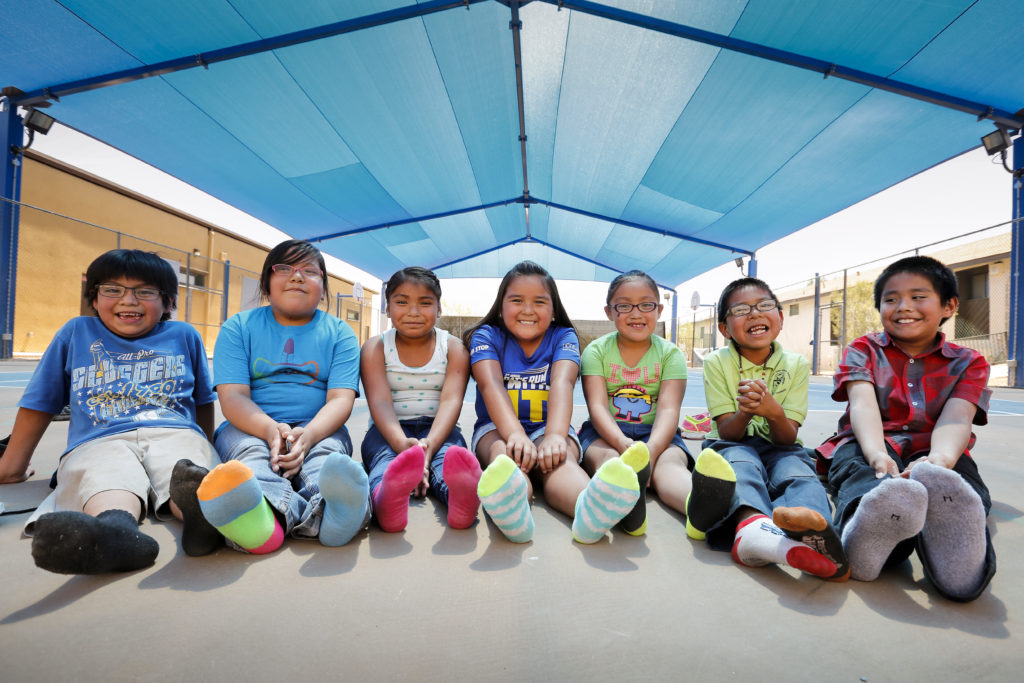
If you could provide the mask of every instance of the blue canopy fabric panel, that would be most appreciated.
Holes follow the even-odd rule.
[[[682,3],[624,0],[587,3],[528,2],[517,9],[521,24],[510,31],[514,2],[477,1],[449,8],[436,0],[356,0],[340,3],[282,3],[277,0],[105,0],[0,0],[0,84],[29,92],[194,55],[197,66],[55,98],[47,113],[300,238],[319,240],[323,250],[384,279],[403,265],[434,266],[442,277],[496,277],[525,257],[537,261],[559,278],[607,281],[623,270],[640,267],[670,286],[759,248],[975,146],[994,124],[959,111],[660,29],[677,25],[771,51],[804,56],[1011,112],[1024,108],[1024,43],[1012,26],[1020,13],[1013,0],[843,1],[710,0]],[[200,55],[340,22],[362,22],[373,26],[206,64]],[[521,104],[515,39],[521,46]],[[397,12],[410,19],[369,21]]]

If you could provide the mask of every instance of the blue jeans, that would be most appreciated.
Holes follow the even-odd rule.
[[[397,455],[384,438],[377,427],[372,423],[361,443],[361,458],[368,476],[371,495],[380,484],[387,468]],[[466,443],[457,424],[431,458],[428,479],[431,493],[447,506],[448,502],[448,488],[443,478],[443,461],[449,446],[456,445],[465,448]],[[407,437],[422,439],[428,435],[433,424],[433,417],[420,417],[400,421],[399,423]]]
[[[868,464],[858,443],[853,440],[837,448],[829,462],[828,477],[829,490],[836,500],[834,526],[840,533],[856,512],[862,497],[888,478],[878,479],[874,469]],[[886,562],[886,566],[892,566],[906,560],[916,550],[926,577],[945,598],[966,602],[977,598],[989,584],[996,571],[996,557],[989,530],[986,526],[986,548],[985,571],[975,591],[967,596],[950,595],[938,581],[925,551],[921,533],[896,545]],[[987,517],[991,508],[991,496],[979,473],[976,462],[971,456],[962,455],[953,468],[979,495]],[[911,460],[928,455],[921,452],[906,462],[886,443],[887,450],[902,473]]]
[[[285,533],[297,537],[318,537],[324,504],[319,488],[320,468],[327,455],[338,451],[349,456],[352,451],[352,444],[345,426],[312,447],[306,456],[300,469],[290,480],[271,470],[269,446],[263,439],[247,434],[225,421],[216,431],[214,443],[222,462],[238,460],[252,469],[262,489],[265,498],[284,521]]]
[[[639,424],[623,422],[617,422],[617,425],[626,437],[634,441],[641,441],[647,444],[654,425]],[[590,420],[586,420],[581,426],[578,433],[581,449],[584,453],[596,440],[601,438],[597,431],[593,426]],[[688,469],[692,471],[695,460],[687,448],[678,429],[677,428],[669,445],[681,448],[686,457]]]
[[[753,508],[770,517],[775,507],[805,507],[818,512],[828,521],[833,513],[826,492],[816,475],[813,459],[806,448],[800,445],[777,445],[757,436],[747,436],[740,442],[721,440],[705,440],[701,448],[712,448],[730,463],[736,475],[736,487],[729,513],[723,521],[708,531],[707,539],[712,548],[725,550],[731,548],[735,534],[736,521],[733,514],[742,507]]]

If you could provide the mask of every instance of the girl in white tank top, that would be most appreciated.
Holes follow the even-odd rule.
[[[432,271],[412,266],[396,272],[385,286],[386,311],[394,327],[366,342],[361,350],[361,376],[372,421],[361,447],[362,459],[367,470],[375,517],[384,531],[401,531],[407,526],[409,495],[423,496],[429,491],[448,507],[447,521],[452,528],[467,528],[475,521],[479,504],[477,485],[482,471],[475,456],[467,450],[458,424],[469,374],[469,355],[460,339],[434,326],[440,313],[441,285]]]

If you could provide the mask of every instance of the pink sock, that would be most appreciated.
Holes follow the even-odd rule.
[[[373,501],[374,513],[381,528],[388,532],[396,532],[404,530],[407,524],[408,515],[409,497],[423,477],[425,455],[421,446],[415,445],[401,452],[387,467],[381,483],[373,493]]]
[[[450,446],[445,454],[443,465],[443,477],[449,491],[447,522],[451,528],[460,529],[468,528],[476,519],[480,501],[477,490],[482,471],[477,458],[468,450],[459,446]]]
[[[831,577],[836,571],[835,564],[808,546],[789,538],[771,519],[763,514],[746,519],[737,526],[732,554],[735,561],[746,566],[756,567],[771,563],[784,564],[820,577]]]

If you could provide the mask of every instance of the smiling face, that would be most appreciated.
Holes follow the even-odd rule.
[[[729,311],[725,323],[719,323],[719,329],[725,337],[735,342],[741,355],[754,363],[763,363],[771,353],[771,344],[782,329],[783,314],[777,306],[769,311],[758,311],[756,305],[763,301],[774,301],[771,293],[758,286],[747,286],[736,290],[730,296],[727,302],[728,310],[739,304],[745,304],[751,308],[747,315],[738,316]]]
[[[502,300],[502,320],[507,330],[520,344],[528,355],[533,353],[539,345],[551,323],[554,315],[552,297],[546,286],[543,277],[535,275],[525,275],[514,278],[510,283]]]
[[[903,272],[894,274],[884,284],[879,304],[879,310],[884,330],[897,345],[912,356],[928,350],[935,344],[942,320],[951,317],[956,311],[958,300],[955,296],[944,304],[929,279],[915,273]]]
[[[269,276],[269,286],[268,297],[275,320],[282,325],[292,326],[305,324],[311,321],[324,295],[323,276],[313,277],[302,272],[311,269],[320,271],[319,263],[311,259],[293,264],[292,273],[278,272],[271,272]]]
[[[162,296],[146,301],[139,300],[131,289],[127,289],[119,299],[96,294],[92,306],[103,324],[114,333],[124,338],[137,338],[149,333],[160,321],[165,312],[165,308]],[[124,276],[104,280],[100,285],[120,285],[127,288],[151,287],[155,290],[159,288],[141,280]]]
[[[652,289],[648,282],[642,279],[633,279],[622,282],[614,291],[609,304],[604,309],[609,320],[613,322],[619,335],[620,341],[636,344],[646,344],[654,332],[663,307],[659,302],[658,292]],[[633,306],[632,310],[627,313],[619,313],[614,307]],[[653,304],[655,308],[648,312],[643,312],[636,306],[641,305],[649,306]]]
[[[387,314],[395,328],[398,335],[410,339],[417,339],[431,334],[440,311],[440,304],[434,292],[424,284],[414,281],[407,281],[394,289],[393,293],[389,293],[387,305]]]

